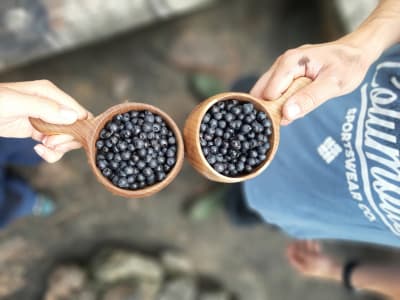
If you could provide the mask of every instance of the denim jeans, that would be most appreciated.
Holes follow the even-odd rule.
[[[0,227],[3,227],[16,218],[26,215],[31,214],[35,202],[36,194],[29,186],[28,184],[19,178],[13,176],[7,171],[7,167],[12,165],[25,166],[34,166],[41,162],[41,158],[34,152],[33,147],[37,143],[30,139],[0,138]]]

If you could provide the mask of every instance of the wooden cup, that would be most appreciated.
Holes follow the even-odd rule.
[[[67,134],[72,136],[82,144],[88,158],[88,162],[98,181],[104,185],[109,191],[116,195],[128,198],[139,198],[151,196],[166,187],[177,175],[181,169],[184,157],[184,143],[180,131],[174,121],[165,113],[159,109],[151,105],[140,103],[131,103],[127,102],[112,107],[95,118],[84,120],[79,120],[71,125],[58,125],[46,123],[40,119],[30,118],[30,122],[35,129],[46,135]],[[173,132],[176,138],[177,152],[176,163],[164,180],[153,185],[137,190],[130,190],[122,189],[112,184],[107,178],[103,176],[101,172],[96,165],[96,141],[98,140],[100,132],[105,126],[107,122],[111,120],[115,115],[133,110],[133,111],[139,111],[147,110],[161,117]]]
[[[295,80],[281,97],[273,101],[267,101],[259,99],[245,93],[238,93],[234,92],[222,93],[213,96],[207,99],[195,107],[186,121],[183,134],[185,143],[186,157],[195,169],[210,180],[225,183],[230,183],[241,182],[252,178],[260,174],[271,162],[277,150],[280,136],[279,132],[282,115],[281,113],[283,105],[289,97],[310,83],[311,79],[304,77],[300,77]],[[203,154],[200,142],[200,127],[203,117],[212,106],[218,102],[233,99],[240,101],[252,103],[257,110],[265,112],[271,121],[272,125],[272,133],[270,137],[270,148],[264,161],[250,173],[245,175],[234,177],[229,177],[219,173],[209,164]]]

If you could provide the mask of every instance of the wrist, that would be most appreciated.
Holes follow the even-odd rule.
[[[338,262],[335,262],[331,265],[329,274],[327,274],[327,279],[333,280],[334,281],[339,282],[342,280],[342,276],[343,266],[342,264]]]
[[[354,31],[340,39],[344,43],[360,49],[366,58],[371,63],[375,60],[388,48],[400,42],[400,1],[396,0],[386,0],[381,2],[371,15]]]

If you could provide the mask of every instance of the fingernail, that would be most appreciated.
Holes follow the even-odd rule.
[[[67,123],[74,123],[78,118],[78,114],[73,110],[67,108],[63,108],[61,109],[60,110],[60,115],[64,122],[65,121]]]
[[[295,103],[291,103],[286,106],[286,116],[291,120],[297,118],[300,114],[301,111],[299,105]]]
[[[44,150],[39,143],[38,145],[34,146],[34,149],[36,153],[40,156],[42,156],[44,154]]]

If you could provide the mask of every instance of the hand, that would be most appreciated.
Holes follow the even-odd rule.
[[[326,101],[335,97],[343,95],[352,91],[361,83],[370,65],[377,56],[367,53],[362,49],[354,46],[344,38],[334,42],[315,45],[307,45],[294,49],[289,50],[279,57],[268,71],[262,75],[251,91],[251,94],[256,97],[268,100],[273,100],[278,98],[289,87],[293,80],[304,75],[314,81],[296,93],[287,100],[283,108],[282,125],[285,125],[298,118],[302,117]]]
[[[0,136],[4,137],[25,138],[30,137],[43,143],[35,146],[35,151],[44,159],[49,162],[54,162],[58,160],[68,151],[79,148],[81,145],[70,136],[66,135],[45,136],[33,128],[30,123],[28,118],[31,117],[39,118],[47,122],[55,124],[71,124],[80,119],[85,119],[89,117],[89,113],[72,98],[49,81],[45,80],[34,81],[11,83],[0,83]]]
[[[321,249],[321,245],[315,241],[294,241],[287,248],[286,254],[291,265],[299,272],[306,276],[324,279],[330,279],[338,281],[341,280],[341,274],[342,266],[333,258],[323,253]]]

